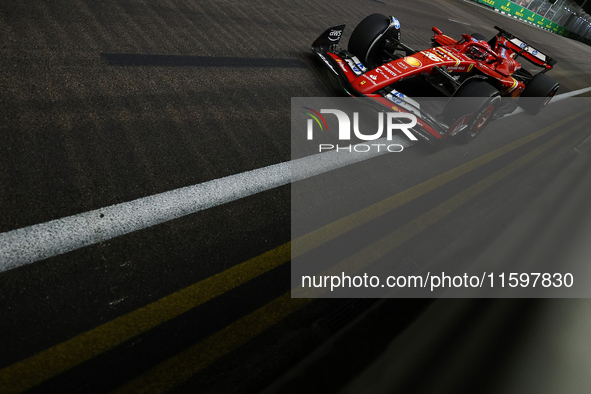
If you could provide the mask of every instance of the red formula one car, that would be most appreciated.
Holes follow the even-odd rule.
[[[536,114],[549,102],[560,86],[544,73],[554,67],[556,61],[503,29],[495,26],[499,33],[488,41],[480,34],[463,34],[459,41],[445,35],[433,26],[432,48],[420,51],[411,48],[400,41],[400,23],[396,18],[374,13],[359,23],[350,37],[347,50],[338,47],[345,25],[331,27],[313,42],[312,50],[327,68],[328,72],[348,95],[372,98],[375,102],[391,111],[410,112],[417,116],[418,124],[412,129],[416,135],[431,144],[456,135],[461,142],[469,142],[482,131],[490,121],[514,111],[518,105],[529,113]],[[413,97],[433,95],[430,91],[450,97],[442,111],[436,114],[423,110]],[[534,75],[520,66],[518,59],[524,59],[543,70]]]

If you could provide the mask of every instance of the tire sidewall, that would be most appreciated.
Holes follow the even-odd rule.
[[[543,73],[540,73],[535,75],[527,85],[520,98],[519,105],[527,112],[533,115],[537,114],[546,106],[557,91],[559,87],[559,84],[555,82],[552,78]]]

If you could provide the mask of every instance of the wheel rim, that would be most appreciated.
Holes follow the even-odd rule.
[[[474,126],[470,135],[472,137],[476,136],[488,122],[493,114],[495,105],[494,104],[490,104],[487,108],[478,115],[477,119],[474,124]]]

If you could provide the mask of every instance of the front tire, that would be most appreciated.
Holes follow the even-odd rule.
[[[380,49],[376,42],[385,32],[388,28],[390,24],[390,20],[387,16],[377,13],[368,16],[361,21],[355,28],[349,40],[348,49],[351,53],[359,57],[364,64],[370,68],[378,66],[380,62],[377,55]]]
[[[538,113],[548,104],[559,88],[559,84],[554,81],[551,77],[543,73],[538,73],[527,84],[519,100],[519,104],[524,110],[533,115]]]
[[[463,144],[469,143],[482,132],[492,119],[501,102],[500,92],[494,87],[483,80],[477,79],[466,81],[454,94],[450,99],[444,111],[443,116],[445,121],[450,127],[448,133],[449,136],[454,136],[457,141]]]

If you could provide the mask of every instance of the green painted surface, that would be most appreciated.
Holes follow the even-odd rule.
[[[538,14],[510,1],[504,0],[477,0],[477,2],[494,8],[505,13],[532,23],[540,27],[542,27],[563,36],[571,37],[575,36],[574,34],[563,27]]]

